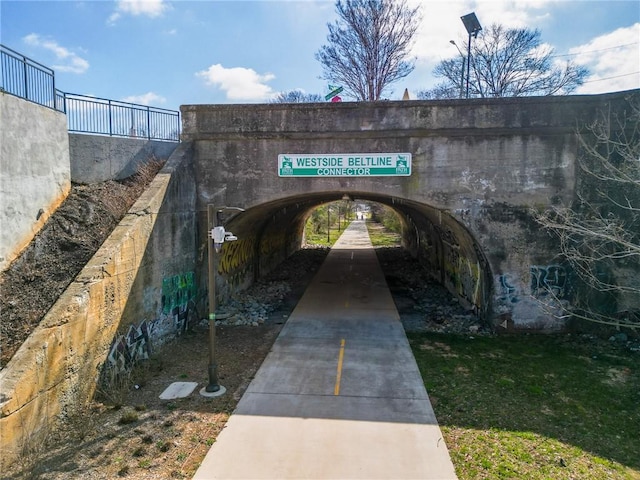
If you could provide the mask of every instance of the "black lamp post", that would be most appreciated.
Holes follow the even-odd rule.
[[[224,206],[216,208],[215,206],[210,204],[208,207],[208,274],[209,306],[209,357],[208,368],[209,382],[207,386],[200,391],[201,395],[206,396],[217,396],[225,393],[226,389],[219,384],[217,372],[216,351],[215,345],[216,341],[216,308],[215,275],[216,255],[221,251],[223,243],[238,240],[231,232],[225,231],[220,217],[222,213],[229,211],[242,212],[245,210],[238,207],[228,207]]]
[[[469,98],[469,85],[470,73],[471,51],[471,37],[476,38],[478,34],[482,29],[482,28],[474,12],[471,13],[463,16],[462,15],[461,19],[468,33],[468,44],[467,67],[466,90],[466,98]]]

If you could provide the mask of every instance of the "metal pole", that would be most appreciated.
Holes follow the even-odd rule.
[[[327,209],[327,241],[330,245],[330,208],[328,204]]]
[[[217,226],[217,216],[214,205],[208,204],[208,282],[209,286],[208,290],[209,308],[209,364],[208,368],[209,378],[209,383],[205,389],[208,392],[217,392],[220,388],[217,373],[217,366],[215,352],[215,343],[216,329],[215,325],[216,307],[215,282],[215,247],[209,233]]]
[[[468,100],[469,96],[469,84],[470,72],[471,50],[471,33],[469,33],[468,40],[468,50],[467,61],[467,65],[466,92],[466,97]]]

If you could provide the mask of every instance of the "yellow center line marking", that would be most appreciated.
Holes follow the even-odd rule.
[[[338,360],[336,381],[334,391],[334,396],[338,396],[340,391],[340,384],[341,380],[342,370],[344,355],[345,343],[345,339],[341,339],[341,343],[340,348]]]

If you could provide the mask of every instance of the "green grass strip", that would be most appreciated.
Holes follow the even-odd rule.
[[[497,479],[640,479],[640,355],[593,338],[578,336],[537,336],[533,335],[477,337],[435,334],[409,334],[410,342],[460,480]]]

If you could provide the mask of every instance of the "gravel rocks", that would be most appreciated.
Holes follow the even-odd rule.
[[[216,324],[235,325],[250,325],[257,326],[266,322],[269,318],[269,314],[281,305],[285,297],[291,290],[290,282],[284,281],[275,281],[269,282],[264,280],[257,283],[247,290],[234,295],[225,305],[220,308],[221,312],[218,316],[221,320],[217,320]]]
[[[453,333],[478,334],[489,333],[488,328],[481,324],[477,316],[462,307],[455,297],[443,287],[429,278],[426,273],[404,249],[389,247],[375,249],[382,267],[404,326],[407,331],[431,331]],[[257,326],[270,321],[282,321],[294,307],[308,282],[323,262],[329,250],[327,248],[309,247],[301,250],[282,263],[276,270],[247,289],[235,295],[219,308],[216,325],[250,325]]]
[[[268,275],[257,282],[247,289],[234,295],[224,304],[219,306],[216,325],[246,325],[257,326],[270,321],[282,321],[294,307],[307,285],[326,257],[329,251],[327,247],[308,247],[300,250],[286,260]],[[204,320],[205,326],[208,321]]]
[[[433,332],[471,334],[487,334],[491,332],[487,326],[481,323],[479,318],[472,312],[464,308],[454,296],[445,288],[430,278],[427,271],[418,265],[414,258],[403,248],[386,247],[375,249],[406,331],[413,332],[428,331]]]

